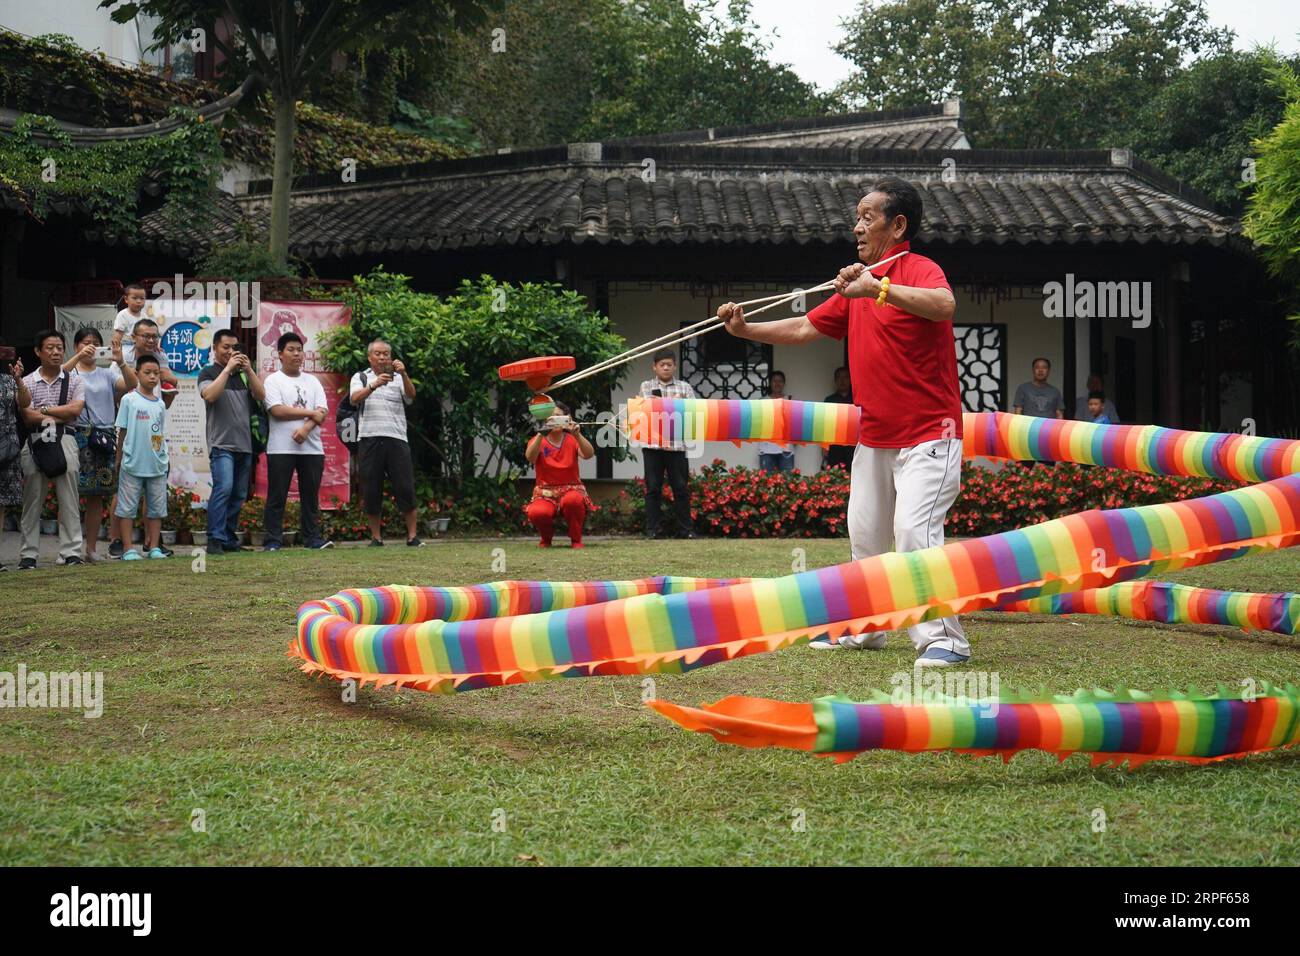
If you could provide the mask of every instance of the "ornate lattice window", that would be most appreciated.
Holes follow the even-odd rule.
[[[684,342],[680,349],[681,377],[691,385],[698,397],[713,399],[756,399],[765,397],[772,364],[772,346],[738,338],[722,329]]]
[[[1002,410],[1006,389],[1005,373],[1006,363],[1006,324],[954,325],[953,330],[956,343],[959,383],[964,410],[972,412],[993,412]]]

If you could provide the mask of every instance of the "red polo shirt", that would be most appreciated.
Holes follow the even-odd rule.
[[[885,306],[877,306],[874,298],[846,298],[838,294],[808,313],[808,319],[822,334],[839,340],[848,335],[848,359],[854,393],[854,402],[861,409],[859,443],[872,447],[901,448],[940,438],[962,438],[962,410],[952,323],[926,320],[897,308],[887,299]],[[873,271],[878,278],[888,276],[893,284],[910,287],[951,289],[941,268],[933,260],[911,252]],[[891,248],[884,258],[910,248],[908,241]]]

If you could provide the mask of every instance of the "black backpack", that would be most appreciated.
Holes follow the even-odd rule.
[[[240,376],[243,383],[248,392],[250,435],[252,452],[255,457],[266,451],[269,438],[269,415],[264,403],[255,399],[249,387],[247,375],[241,370]]]
[[[337,406],[335,430],[339,439],[347,449],[350,455],[355,455],[359,442],[360,417],[364,403],[353,404],[349,390],[341,398]],[[366,371],[361,371],[360,377],[362,388],[366,387]]]

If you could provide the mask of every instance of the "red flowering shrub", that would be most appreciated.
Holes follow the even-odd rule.
[[[963,466],[961,493],[948,513],[945,528],[948,535],[977,536],[1009,530],[1091,509],[1112,509],[1175,501],[1210,495],[1240,487],[1239,483],[1208,478],[1161,476],[1063,462],[1053,467],[1032,466],[1013,462],[998,472],[967,464]]]
[[[322,510],[320,514],[323,535],[327,540],[342,541],[363,541],[369,539],[370,533],[362,495],[353,495],[347,504],[341,503],[336,496],[332,497],[329,506],[330,510]],[[390,538],[406,538],[405,524],[393,494],[385,490],[381,513],[381,535]],[[287,502],[284,528],[298,529],[297,502]],[[290,523],[289,508],[294,508],[294,522]],[[259,499],[259,505],[265,506]]]
[[[1066,463],[1051,467],[1034,467],[1011,463],[998,473],[966,462],[962,474],[962,490],[947,516],[946,533],[957,536],[978,536],[1017,528],[1093,508],[1111,509],[1199,497],[1239,487],[1236,483],[1211,479],[1156,476]],[[695,529],[701,535],[731,537],[834,537],[847,535],[846,514],[851,479],[847,470],[827,469],[812,475],[760,471],[744,467],[727,468],[719,458],[692,475],[690,483],[692,513]],[[609,509],[617,524],[608,529],[635,532],[644,528],[645,488],[643,479],[635,479]],[[663,528],[671,533],[675,528],[671,489],[664,484]]]
[[[531,496],[521,492],[513,481],[479,477],[464,481],[459,487],[446,493],[452,519],[451,526],[459,532],[509,534],[529,533],[533,530],[524,512]]]

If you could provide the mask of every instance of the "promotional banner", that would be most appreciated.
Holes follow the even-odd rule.
[[[191,299],[187,300],[164,297],[148,302],[145,312],[159,325],[161,336],[160,349],[178,380],[178,394],[166,414],[166,434],[170,462],[169,485],[189,490],[200,499],[194,507],[205,507],[212,488],[210,465],[206,440],[206,407],[198,392],[198,375],[211,361],[212,336],[217,330],[230,328],[230,310],[224,300]]]
[[[263,379],[280,368],[275,348],[278,337],[287,332],[294,332],[303,339],[305,352],[304,373],[314,374],[321,383],[327,397],[329,413],[324,424],[319,427],[325,454],[325,464],[320,495],[321,508],[332,509],[334,497],[342,504],[350,501],[349,454],[336,435],[334,424],[338,403],[350,380],[351,375],[326,371],[319,355],[320,337],[324,331],[350,322],[350,309],[344,305],[328,302],[285,302],[263,301],[259,303],[257,357],[257,372]],[[264,499],[267,492],[266,461],[263,455],[258,460],[256,476],[256,494]],[[290,486],[290,499],[298,499],[296,474]]]
[[[72,306],[54,306],[55,323],[53,328],[64,335],[68,357],[72,353],[75,334],[82,328],[90,327],[98,331],[105,346],[111,345],[114,321],[118,310],[113,304],[88,304]]]

